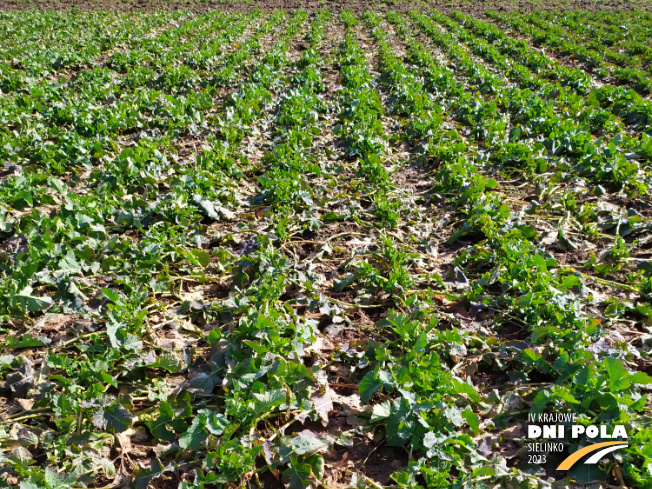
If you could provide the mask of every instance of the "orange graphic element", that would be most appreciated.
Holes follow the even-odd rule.
[[[620,445],[624,444],[623,441],[615,441],[611,442],[604,442],[590,445],[579,450],[570,455],[558,466],[556,470],[568,470],[581,458],[590,453],[605,447],[616,445],[620,444]]]

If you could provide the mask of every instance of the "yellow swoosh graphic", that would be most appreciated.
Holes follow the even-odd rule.
[[[556,470],[568,470],[581,458],[590,453],[600,449],[606,447],[618,444],[623,444],[623,441],[614,441],[612,442],[604,442],[590,445],[581,449],[567,457],[557,468]]]

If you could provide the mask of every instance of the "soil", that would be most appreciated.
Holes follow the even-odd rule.
[[[416,2],[364,0],[354,2],[333,0],[299,0],[233,1],[161,0],[0,0],[0,10],[14,10],[37,9],[61,11],[71,9],[117,11],[122,12],[168,10],[187,10],[197,14],[213,10],[222,10],[236,12],[247,12],[257,9],[265,11],[303,9],[310,12],[323,8],[327,8],[336,11],[348,9],[358,12],[373,10],[382,12],[391,10],[402,12],[413,10],[427,10],[434,9],[444,12],[459,10],[465,13],[483,17],[486,10],[512,11],[516,10],[527,11],[551,11],[584,9],[590,11],[605,10],[609,11],[641,9],[652,10],[652,3],[642,3],[637,1],[619,0],[605,0],[598,2],[583,0],[555,0],[537,1],[517,0],[509,1],[491,0],[479,2],[454,2],[447,0],[420,0]]]

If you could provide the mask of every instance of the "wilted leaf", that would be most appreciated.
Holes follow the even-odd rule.
[[[99,409],[98,409],[93,416],[93,425],[100,429],[116,433],[124,431],[131,425],[131,414],[127,408],[117,402],[110,405]]]
[[[294,437],[287,440],[288,445],[289,445],[294,453],[298,455],[303,455],[315,453],[326,449],[327,445],[317,438],[313,432],[309,430],[304,430]]]
[[[171,373],[175,373],[179,372],[182,368],[181,359],[172,353],[162,353],[152,362],[146,364],[150,368],[161,368]]]
[[[37,435],[33,432],[26,428],[22,428],[18,433],[18,440],[21,445],[25,447],[33,445],[38,445],[39,439]]]
[[[332,400],[330,394],[327,390],[323,396],[314,396],[310,399],[313,402],[314,408],[317,413],[322,421],[323,426],[327,426],[329,421],[329,414],[334,408]]]
[[[134,471],[134,487],[137,489],[145,489],[150,485],[151,480],[158,477],[167,470],[158,458],[153,460],[151,465],[146,468],[142,466]]]
[[[193,200],[204,212],[208,217],[212,219],[217,220],[219,217],[216,211],[213,203],[209,200],[203,199],[198,195],[194,195]]]
[[[192,378],[189,383],[188,391],[195,394],[203,396],[209,396],[214,388],[214,381],[213,376],[203,373]]]
[[[40,297],[31,295],[33,289],[30,287],[26,287],[11,298],[12,306],[17,307],[27,312],[39,312],[47,309],[52,306],[52,299],[48,296],[42,296]]]
[[[9,458],[21,467],[25,467],[33,463],[33,458],[29,450],[22,446],[20,446],[15,449],[9,454]]]
[[[384,401],[384,402],[377,404],[373,406],[372,415],[370,419],[371,423],[385,419],[389,417],[391,413],[391,405],[389,401]]]

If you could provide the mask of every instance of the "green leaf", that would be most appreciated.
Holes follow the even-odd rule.
[[[340,292],[344,290],[347,286],[351,284],[355,278],[355,274],[350,273],[341,279],[335,279],[334,282],[334,289],[336,292]]]
[[[374,371],[370,371],[362,378],[359,385],[359,389],[360,397],[363,402],[368,403],[371,399],[374,393],[381,387],[382,383],[379,378],[377,373]]]
[[[297,457],[292,457],[290,467],[283,472],[283,477],[287,482],[287,489],[305,489],[311,486],[310,482],[310,478],[312,474],[312,467],[308,464],[300,462]]]
[[[102,470],[107,478],[115,478],[116,474],[116,469],[114,463],[110,460],[106,458],[95,458],[94,461]]]
[[[453,387],[453,391],[458,394],[466,394],[472,402],[477,403],[480,399],[479,395],[474,387],[467,383],[456,379],[452,379]]]
[[[229,424],[229,422],[226,416],[222,414],[215,413],[211,413],[207,418],[206,427],[210,433],[217,436],[222,435]]]
[[[211,255],[204,251],[197,249],[190,249],[188,254],[190,261],[194,264],[205,268],[210,264],[211,260]]]
[[[278,406],[286,402],[286,395],[285,391],[281,389],[277,389],[260,393],[252,393],[253,398],[257,400],[256,412],[258,413],[265,412],[270,410],[270,408]]]
[[[631,375],[630,379],[631,383],[636,384],[651,384],[652,382],[652,377],[647,374],[644,372],[638,372],[632,375]]]
[[[311,467],[313,475],[317,478],[320,479],[323,477],[325,469],[325,462],[323,456],[318,454],[316,454],[310,457],[309,457],[307,461]]]
[[[0,343],[0,348],[10,349],[31,348],[36,348],[40,347],[45,346],[45,342],[40,339],[32,337],[28,334],[23,334],[22,337],[11,336],[7,337],[5,342]]]
[[[479,416],[468,407],[462,412],[462,415],[475,435],[478,435],[480,425]]]
[[[187,431],[179,437],[179,446],[183,449],[190,450],[194,450],[200,446],[210,434],[206,428],[206,415],[198,414],[193,420],[191,425]]]
[[[620,391],[628,388],[631,384],[629,379],[630,375],[629,373],[623,365],[620,360],[610,357],[604,358],[604,364],[607,372],[609,389],[613,392]]]
[[[404,397],[396,399],[393,403],[392,408],[392,412],[387,422],[386,429],[386,435],[389,446],[400,446],[405,445],[414,432],[416,425],[413,414],[410,401]]]
[[[488,178],[490,179],[485,180],[485,188],[490,189],[496,188],[498,185],[497,181],[493,178]]]
[[[102,288],[102,293],[110,300],[115,303],[117,303],[120,298],[120,294],[116,291],[112,289],[106,288]]]
[[[126,333],[124,329],[125,325],[124,323],[108,323],[106,326],[107,335],[109,338],[110,343],[113,348],[123,348],[127,350],[139,350],[142,346],[142,344],[134,335]]]
[[[344,215],[336,213],[337,212],[330,212],[321,217],[323,221],[332,220],[345,220],[346,217]]]
[[[21,481],[19,487],[19,489],[42,489],[42,487],[37,484],[26,481]],[[7,486],[5,487],[9,487],[11,486]]]
[[[422,443],[425,449],[426,447],[426,457],[431,458],[436,457],[441,460],[450,461],[454,460],[446,451],[445,446],[450,439],[448,434],[429,431],[423,437]]]
[[[428,345],[427,335],[424,331],[423,333],[421,333],[414,345],[413,349],[415,352],[423,354],[425,352]]]
[[[452,406],[445,409],[444,413],[447,418],[452,422],[455,427],[459,427],[463,426],[465,419],[462,414],[462,409]]]
[[[533,364],[535,363],[542,358],[542,354],[538,352],[536,352],[530,349],[526,348],[522,352],[524,360],[528,362]]]
[[[50,177],[49,182],[52,187],[56,190],[63,195],[67,195],[68,193],[68,188],[66,184],[58,178]]]
[[[72,472],[67,475],[64,471],[60,473],[50,467],[46,467],[44,477],[48,489],[69,489],[78,485],[79,475]],[[113,465],[109,460],[99,458],[98,463],[104,468],[106,462],[112,466]],[[21,484],[21,489],[23,488],[22,482]]]
[[[490,467],[486,466],[484,467],[480,467],[473,470],[472,475],[474,477],[481,477],[492,476],[495,474],[495,470]]]
[[[33,457],[31,453],[26,447],[19,446],[9,453],[9,459],[18,465],[24,468],[34,463]],[[3,461],[7,461],[5,457],[3,457]]]
[[[169,403],[163,400],[159,408],[159,419],[144,422],[154,437],[161,441],[172,442],[176,439],[175,429],[179,430],[184,428],[188,425],[183,420],[175,419],[174,411]]]
[[[58,269],[55,273],[55,276],[60,277],[67,276],[81,272],[81,267],[73,251],[69,249],[67,253],[63,258],[59,260],[58,265]]]
[[[566,289],[569,289],[573,287],[580,286],[581,284],[580,280],[577,276],[573,275],[568,275],[563,278],[562,286]]]

